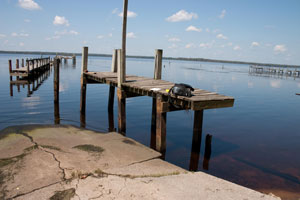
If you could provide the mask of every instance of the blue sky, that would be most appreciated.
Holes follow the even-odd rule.
[[[177,0],[129,0],[129,14],[127,32],[127,55],[154,55],[154,49],[162,48],[165,56],[180,57],[193,57],[275,63],[300,64],[300,0],[187,0],[183,1]],[[82,46],[89,46],[89,52],[111,54],[114,48],[121,48],[122,22],[121,14],[123,7],[123,0],[0,0],[0,50],[21,50],[54,51],[81,52]]]

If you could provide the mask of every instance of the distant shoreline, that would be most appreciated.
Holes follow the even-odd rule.
[[[221,63],[241,64],[254,65],[262,66],[279,67],[287,67],[300,68],[300,65],[292,65],[282,64],[266,63],[250,62],[240,61],[220,60],[213,59],[199,58],[194,58],[174,57],[163,57],[164,60],[173,60],[192,61],[210,62]],[[8,51],[0,50],[0,54],[27,54],[46,55],[63,55],[70,56],[75,54],[77,56],[81,56],[81,53],[58,52],[53,52],[33,51]],[[137,56],[127,55],[128,58],[133,58],[150,59],[154,59],[154,56]],[[89,56],[109,57],[113,57],[112,56],[111,54],[105,54],[89,53]]]

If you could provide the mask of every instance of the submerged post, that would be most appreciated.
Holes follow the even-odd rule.
[[[8,62],[9,66],[10,80],[11,82],[12,80],[12,75],[11,77],[12,69],[12,61],[10,59]]]
[[[59,101],[59,59],[55,59],[54,62],[54,103],[58,103]]]
[[[165,102],[162,95],[157,95],[156,98],[156,150],[162,153],[164,157],[164,155],[166,150],[166,126],[167,112],[163,111],[163,105]]]
[[[205,150],[203,164],[203,169],[208,170],[209,170],[209,162],[211,155],[211,147],[212,139],[212,135],[208,134],[206,135],[205,144]]]
[[[84,74],[87,70],[88,60],[88,47],[83,47],[82,55],[82,59],[81,76],[81,90],[80,107],[80,113],[85,115],[86,105],[86,78]]]
[[[192,144],[190,161],[189,170],[192,171],[197,171],[198,169],[198,164],[200,156],[201,143],[202,135],[203,114],[203,110],[198,110],[200,111],[194,111],[194,120],[193,133],[193,137]]]
[[[108,113],[109,129],[110,133],[112,131],[114,131],[114,115],[113,111],[114,103],[115,87],[111,85],[110,86],[109,91],[108,108]],[[114,49],[113,56],[112,54],[112,59],[111,72],[117,72],[117,64],[118,66],[117,57],[118,57],[117,54],[118,53],[117,49]]]
[[[156,106],[157,106],[156,102],[156,98],[153,98],[152,103],[152,108],[151,133],[150,147],[154,149],[156,148],[156,111]],[[162,58],[163,50],[161,49],[156,49],[155,52],[155,61],[154,74],[154,78],[155,80],[159,80],[161,79],[162,63]]]

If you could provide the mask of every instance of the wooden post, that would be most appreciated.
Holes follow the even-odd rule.
[[[59,102],[59,61],[60,60],[56,59],[54,61],[54,104]]]
[[[9,73],[11,74],[12,72],[12,61],[10,60],[8,61],[9,67]],[[10,81],[12,81],[12,77],[10,74]]]
[[[24,68],[24,59],[22,59],[22,68]]]
[[[122,51],[123,50],[119,49],[117,51],[117,64],[118,62],[117,67],[118,83],[118,87],[120,88],[125,81],[125,72],[123,67],[122,66]]]
[[[196,171],[198,170],[198,166],[200,155],[201,144],[202,134],[203,114],[203,110],[198,110],[200,111],[194,111],[194,120],[193,133],[193,137],[192,144],[190,161],[189,170],[192,171]]]
[[[86,78],[84,74],[87,70],[88,58],[88,47],[83,47],[82,55],[82,59],[81,76],[81,90],[80,107],[80,113],[84,115],[85,115],[86,107]]]
[[[203,164],[203,169],[208,170],[209,168],[209,162],[211,155],[211,147],[212,139],[212,135],[208,134],[206,135],[205,146],[205,150]]]
[[[161,49],[156,49],[155,52],[155,64],[154,79],[157,80],[161,80],[162,72],[161,74],[162,70],[162,60],[163,50]]]
[[[114,131],[114,113],[113,111],[114,103],[115,87],[111,85],[110,86],[109,91],[108,108],[108,114],[109,128],[109,132]],[[117,72],[117,49],[115,49],[112,56],[112,60],[111,71],[113,72]]]
[[[29,76],[29,62],[27,58],[26,61],[27,73]]]
[[[150,147],[154,149],[156,148],[156,105],[156,100],[154,97],[152,100],[152,110],[151,127],[151,132]],[[163,50],[159,49],[156,49],[155,52],[155,61],[154,74],[154,78],[155,80],[159,80],[161,79],[162,63],[162,56]]]
[[[124,92],[122,88],[120,87],[119,86],[117,90],[118,104],[118,132],[124,135],[126,134],[126,100]]]
[[[121,66],[123,67],[121,67],[123,71],[122,74],[124,74],[124,80],[122,81],[126,82],[126,76],[125,78],[126,74],[126,37],[127,19],[128,2],[128,0],[124,0],[123,17],[123,21],[122,38],[122,54],[121,58],[122,56],[121,63],[122,63]]]
[[[166,150],[166,121],[167,113],[165,112],[163,112],[163,105],[164,101],[163,100],[162,95],[157,95],[156,100],[156,150],[160,152],[164,155]]]
[[[76,65],[76,58],[75,54],[73,54],[72,59],[72,64],[75,65]]]

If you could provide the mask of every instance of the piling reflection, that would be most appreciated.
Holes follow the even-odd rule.
[[[109,125],[108,123],[109,127],[108,130],[109,132],[116,131],[115,127],[114,126],[114,109],[113,111],[114,103],[115,88],[114,86],[110,86],[109,92],[108,107],[108,119]]]
[[[14,86],[18,87],[17,88],[17,91],[20,92],[21,90],[21,85],[24,89],[26,85],[27,87],[27,96],[30,97],[34,92],[38,90],[45,80],[47,80],[50,75],[50,67],[48,70],[44,71],[41,72],[33,76],[26,78],[20,78],[14,81],[10,81],[10,96],[13,96],[14,91],[13,90]]]
[[[201,135],[200,137],[195,134],[194,133],[193,137],[191,153],[190,160],[189,170],[192,171],[198,171],[199,165],[201,144]],[[206,135],[205,144],[205,151],[203,161],[203,166],[202,166],[204,170],[209,170],[209,163],[211,155],[211,149],[212,135],[208,134]]]

